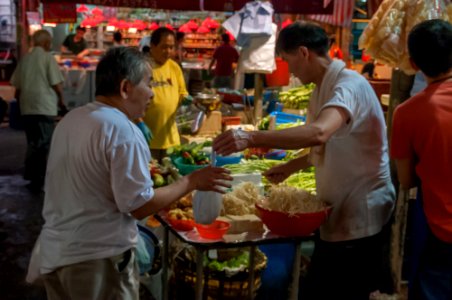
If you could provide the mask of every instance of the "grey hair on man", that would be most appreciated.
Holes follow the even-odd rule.
[[[132,85],[137,85],[143,78],[146,67],[148,64],[146,57],[135,47],[114,47],[107,51],[98,64],[96,71],[96,89],[95,96],[105,96],[120,95],[120,88],[122,80],[126,79],[131,82]]]
[[[49,50],[51,45],[52,37],[50,33],[46,30],[39,30],[35,32],[32,37],[33,44],[35,47],[39,46],[44,48],[47,50]]]

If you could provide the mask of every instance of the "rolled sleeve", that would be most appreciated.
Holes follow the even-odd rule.
[[[354,123],[354,117],[356,109],[356,101],[354,101],[354,95],[352,95],[351,91],[347,89],[343,88],[337,88],[334,93],[334,96],[320,109],[322,110],[326,108],[333,107],[339,107],[345,110],[348,116],[348,121],[345,126],[341,127],[334,135],[337,137],[342,137],[348,135],[352,131]]]

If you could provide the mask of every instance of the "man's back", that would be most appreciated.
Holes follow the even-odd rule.
[[[452,141],[452,96],[452,81],[449,80],[431,84],[424,90],[406,102],[397,107],[394,115],[393,134],[398,139],[392,139],[392,154],[395,159],[410,158],[417,161],[416,172],[421,181],[424,197],[424,209],[430,226],[434,234],[441,239],[448,242],[452,242],[452,187],[450,180],[452,176],[452,161],[451,157]],[[408,144],[410,148],[406,148]]]
[[[233,68],[232,67],[233,63],[238,62],[238,54],[237,50],[228,44],[224,44],[215,49],[214,58],[216,59],[215,76],[231,76],[233,72]]]
[[[57,96],[52,86],[57,84],[63,82],[63,77],[60,71],[57,63],[50,53],[46,52],[42,47],[35,47],[31,52],[22,59],[12,77],[11,84],[21,91],[20,98],[20,106],[22,114],[31,115],[31,114],[57,116]]]
[[[149,200],[153,194],[146,164],[150,159],[148,147],[138,128],[120,111],[98,102],[94,102],[70,112],[58,125],[55,131],[49,156],[48,169],[46,181],[46,193],[43,212],[45,223],[41,235],[42,251],[42,271],[48,272],[57,267],[88,260],[103,258],[119,254],[132,247],[136,241],[136,221],[129,213]]]

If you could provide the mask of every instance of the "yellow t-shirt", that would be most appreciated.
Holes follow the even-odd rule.
[[[154,92],[154,97],[149,106],[144,117],[144,121],[151,130],[153,135],[150,145],[150,149],[166,149],[172,146],[180,144],[180,138],[175,120],[176,112],[183,97],[188,94],[186,88],[182,71],[179,65],[170,59],[161,65],[151,61],[151,65],[153,69],[153,79],[154,83],[152,87]]]

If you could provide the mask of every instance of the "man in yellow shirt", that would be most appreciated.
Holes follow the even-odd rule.
[[[151,152],[153,158],[160,160],[166,155],[166,149],[173,146],[180,144],[180,138],[175,120],[177,110],[182,101],[188,94],[186,89],[182,71],[179,65],[170,58],[173,57],[175,49],[175,34],[172,30],[162,27],[152,33],[151,40],[151,58],[150,62],[153,70],[153,80],[151,83],[154,93],[154,97],[147,109],[144,119],[145,124],[148,126],[152,133],[153,137],[150,143]]]

